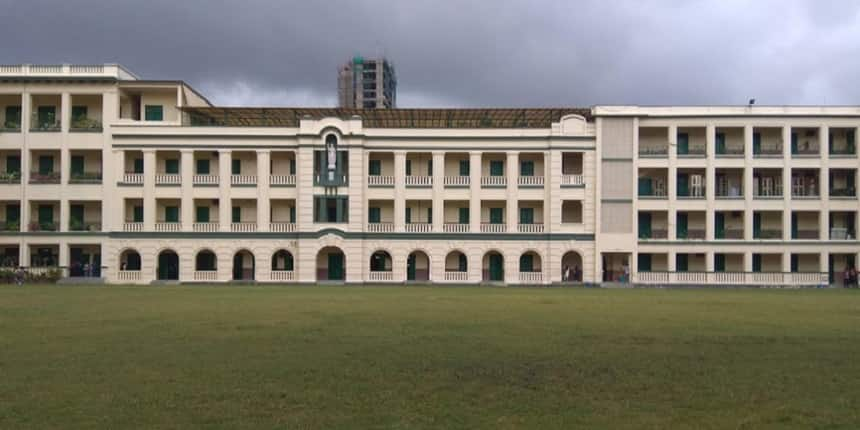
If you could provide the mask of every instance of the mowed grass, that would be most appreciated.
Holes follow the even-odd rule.
[[[852,290],[655,290],[365,287],[168,287],[0,286],[0,428],[433,428],[613,428],[759,429],[764,428],[860,428],[860,294]]]

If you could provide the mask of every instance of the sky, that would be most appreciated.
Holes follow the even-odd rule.
[[[335,106],[337,102],[337,68],[355,55],[388,57],[395,64],[398,80],[397,107],[558,107],[615,104],[669,105],[746,104],[750,97],[765,105],[798,104],[860,105],[860,1],[848,0],[667,0],[663,1],[589,0],[431,0],[229,0],[0,0],[0,40],[7,41],[0,50],[0,64],[82,64],[121,63],[144,79],[174,79],[186,81],[219,106]]]

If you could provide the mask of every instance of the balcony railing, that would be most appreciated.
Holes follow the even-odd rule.
[[[158,232],[179,232],[181,229],[181,222],[155,222],[155,230]]]
[[[375,223],[367,223],[367,231],[374,233],[386,233],[394,231],[394,224],[390,222],[379,222]]]
[[[59,184],[61,176],[59,172],[46,173],[30,172],[29,184]]]
[[[521,233],[544,233],[544,224],[540,223],[534,223],[532,224],[518,224],[518,231]]]
[[[782,239],[782,231],[779,229],[763,229],[757,232],[754,232],[754,239],[772,240],[777,239]]]
[[[1,223],[0,224],[0,231],[8,231],[6,232],[20,231],[20,222],[16,221],[8,221],[8,220]]]
[[[518,186],[531,186],[540,187],[544,186],[544,176],[519,176],[518,181]]]
[[[816,145],[815,147],[805,148],[799,148],[792,151],[792,156],[796,157],[800,157],[813,158],[820,156],[820,150]]]
[[[219,175],[203,174],[195,174],[192,178],[193,185],[217,185],[219,182]]]
[[[444,176],[444,186],[470,186],[470,176]]]
[[[102,226],[101,222],[86,222],[70,221],[69,228],[70,231],[84,231],[97,232],[102,230]]]
[[[684,192],[678,191],[677,196],[680,199],[691,200],[700,199],[704,199],[706,195],[706,187],[697,187],[695,188],[691,188]]]
[[[724,148],[718,148],[716,152],[716,157],[738,157],[744,155],[744,147],[726,147]]]
[[[117,280],[124,282],[136,282],[141,280],[141,270],[117,270]]]
[[[412,233],[424,233],[432,231],[432,223],[405,223],[405,231]]]
[[[508,226],[504,223],[481,223],[481,232],[486,233],[501,233],[506,232]]]
[[[7,120],[0,128],[0,132],[7,133],[21,133],[21,126],[20,121],[11,120]]]
[[[143,231],[143,223],[141,222],[133,222],[127,221],[122,224],[122,231]]]
[[[542,272],[538,271],[532,272],[519,272],[519,283],[542,283],[543,281]]]
[[[270,281],[278,281],[285,282],[294,281],[294,271],[290,270],[272,270],[270,273]]]
[[[237,175],[233,174],[235,175],[231,175],[231,185],[237,186],[249,186],[257,184],[257,175]]]
[[[726,229],[722,232],[721,236],[718,231],[716,235],[715,234],[716,239],[743,239],[744,233],[742,229]]]
[[[820,234],[818,230],[796,230],[794,235],[793,233],[792,238],[793,239],[812,240],[816,240],[820,238]]]
[[[181,174],[156,174],[155,181],[156,185],[179,185],[181,182]]]
[[[393,273],[392,271],[369,271],[369,281],[376,282],[390,282],[394,280]]]
[[[851,240],[855,238],[854,231],[848,229],[844,227],[832,227],[830,229],[829,236],[831,240]]]
[[[641,272],[634,274],[634,282],[641,284],[663,285],[680,284],[740,285],[810,286],[828,285],[829,277],[826,272],[669,272],[661,271],[659,272]]]
[[[686,152],[678,151],[677,156],[682,158],[687,157],[691,158],[704,157],[706,154],[706,150],[704,146],[698,146],[694,147],[689,147]]]
[[[231,225],[231,232],[257,232],[257,222],[232,222]]]
[[[88,118],[80,118],[78,119],[73,119],[70,124],[70,132],[103,132],[102,122],[100,120]]]
[[[102,172],[84,172],[82,173],[73,173],[70,175],[69,182],[71,184],[102,184]]]
[[[386,176],[370,175],[367,179],[369,186],[394,186],[394,176]]]
[[[666,143],[666,146],[639,146],[639,156],[642,158],[664,158],[668,156],[668,143]]]
[[[831,188],[829,193],[830,197],[843,198],[856,198],[856,188]]]
[[[852,156],[856,155],[856,149],[852,147],[843,147],[839,148],[831,148],[828,155],[835,156]]]
[[[443,231],[447,233],[464,233],[469,232],[470,228],[470,224],[462,223],[444,223],[443,226]]]
[[[291,222],[270,222],[270,231],[275,232],[296,232],[296,224]]]
[[[450,282],[464,282],[468,281],[468,272],[462,271],[464,272],[458,271],[450,271],[446,270],[444,273],[444,280]]]
[[[123,176],[122,182],[126,184],[144,184],[144,173],[124,173]]]
[[[677,232],[676,239],[681,240],[704,240],[706,237],[706,230],[703,228],[696,229],[692,229],[688,228],[685,235],[684,232]]]
[[[482,176],[481,179],[481,187],[502,187],[506,186],[507,182],[506,180],[506,176]]]
[[[54,222],[43,222],[33,221],[28,224],[28,231],[59,231],[59,224]]]
[[[639,239],[647,240],[652,239],[668,239],[668,231],[664,229],[653,229],[649,232],[640,232]]]
[[[296,183],[296,175],[270,175],[270,185],[279,186],[294,186]]]
[[[195,270],[193,276],[193,281],[217,281],[218,277],[217,270]]]
[[[405,186],[416,186],[427,187],[432,186],[432,176],[405,176]]]
[[[61,131],[61,122],[56,119],[44,121],[40,121],[38,115],[34,113],[31,118],[31,123],[30,132],[57,132]]]
[[[753,154],[754,158],[778,158],[782,157],[783,151],[782,147],[764,147],[764,146],[757,150],[754,150]]]
[[[219,223],[215,222],[195,222],[192,227],[194,232],[217,232],[219,229]]]
[[[20,172],[7,172],[5,173],[0,173],[0,184],[20,184],[21,180],[21,176]]]
[[[563,174],[561,177],[561,186],[584,186],[584,179],[583,175],[571,174]]]

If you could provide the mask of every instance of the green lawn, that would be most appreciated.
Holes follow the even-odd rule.
[[[162,287],[4,286],[0,288],[0,428],[465,428],[643,428],[750,429],[773,428],[860,428],[860,292],[841,290],[645,290],[365,287]]]

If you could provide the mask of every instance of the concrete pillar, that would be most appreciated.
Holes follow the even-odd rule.
[[[396,233],[405,231],[405,198],[406,198],[405,183],[406,151],[394,151],[394,178],[395,182],[394,197],[394,225]]]
[[[744,254],[743,259],[744,257],[743,264],[743,270],[746,272],[751,272],[752,270],[752,256],[753,252],[751,251],[745,251]]]
[[[153,149],[143,149],[144,171],[143,203],[144,213],[144,231],[154,231],[156,219],[155,183],[156,167],[156,151]]]
[[[433,216],[432,231],[439,232],[443,232],[444,216],[444,169],[445,171],[444,159],[445,153],[442,151],[434,151],[432,154],[432,164],[433,168],[432,173],[433,189],[432,212]]]
[[[232,205],[231,196],[231,162],[232,152],[229,150],[218,150],[219,158],[219,230],[223,232],[231,231],[231,209]]]
[[[519,206],[518,189],[519,167],[519,152],[515,151],[509,151],[507,155],[506,165],[507,169],[507,195],[508,199],[506,205],[506,216],[507,232],[517,232],[519,220],[518,217]]]
[[[258,231],[268,232],[270,228],[270,195],[271,151],[267,149],[265,150],[257,150],[257,173],[258,171],[257,186],[257,227]]]
[[[65,92],[61,94],[61,101],[60,112],[58,113],[60,116],[61,129],[63,133],[68,132],[70,127],[71,109],[71,97],[70,93]]]
[[[477,151],[473,151],[469,153],[470,167],[470,204],[469,208],[470,214],[470,232],[480,232],[481,220],[481,201],[480,197],[481,193],[481,161],[482,153]]]
[[[182,231],[188,232],[193,230],[194,214],[193,187],[193,149],[181,149],[180,154],[181,197],[180,219]]]

